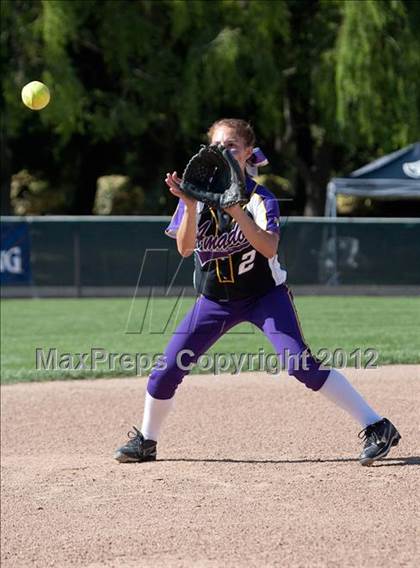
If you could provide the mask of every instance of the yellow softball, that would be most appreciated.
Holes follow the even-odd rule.
[[[46,107],[50,100],[50,92],[47,86],[43,83],[39,81],[33,81],[23,86],[21,93],[21,97],[24,104],[29,108],[33,110],[40,110]]]

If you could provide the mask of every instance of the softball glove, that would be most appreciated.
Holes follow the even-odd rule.
[[[182,176],[181,189],[185,194],[214,208],[223,209],[230,207],[236,204],[242,204],[248,201],[245,190],[245,177],[237,161],[229,150],[222,145],[216,145],[202,146],[198,153],[193,156],[188,163]]]

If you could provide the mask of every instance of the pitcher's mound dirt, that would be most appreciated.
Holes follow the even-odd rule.
[[[112,460],[113,450],[125,440],[127,430],[140,419],[146,382],[145,378],[25,384],[2,387],[2,567],[54,566],[125,567],[166,566],[170,567],[267,566],[291,567],[358,566],[381,567],[414,566],[418,552],[419,441],[420,368],[413,366],[391,366],[371,371],[347,371],[349,378],[381,413],[391,418],[402,432],[402,441],[388,458],[367,469],[358,465],[358,425],[320,396],[283,374],[280,378],[261,374],[188,377],[178,391],[175,410],[167,423],[159,445],[159,462],[121,466]]]

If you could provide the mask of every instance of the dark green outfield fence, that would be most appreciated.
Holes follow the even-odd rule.
[[[139,293],[148,293],[152,285],[163,294],[171,283],[174,292],[192,285],[193,259],[181,259],[176,250],[175,241],[163,234],[170,218],[160,217],[2,217],[2,256],[1,271],[3,296],[31,296],[54,295],[59,296],[132,295],[135,290]],[[288,280],[291,285],[315,287],[328,286],[333,291],[346,286],[400,286],[412,287],[420,286],[420,219],[363,219],[289,218],[283,220],[279,250],[280,263],[288,270]]]

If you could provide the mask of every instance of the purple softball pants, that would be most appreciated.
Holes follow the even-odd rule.
[[[271,342],[282,363],[288,370],[289,375],[293,375],[309,388],[315,391],[320,389],[328,377],[329,370],[320,367],[320,362],[314,358],[304,340],[290,290],[283,283],[260,297],[252,297],[227,302],[214,300],[203,296],[198,297],[197,301],[179,325],[168,344],[164,354],[165,367],[152,370],[147,387],[149,394],[156,399],[169,399],[173,397],[178,386],[188,372],[185,367],[195,362],[224,334],[239,323],[250,322],[260,329]],[[183,352],[182,357],[178,357],[179,352]]]

